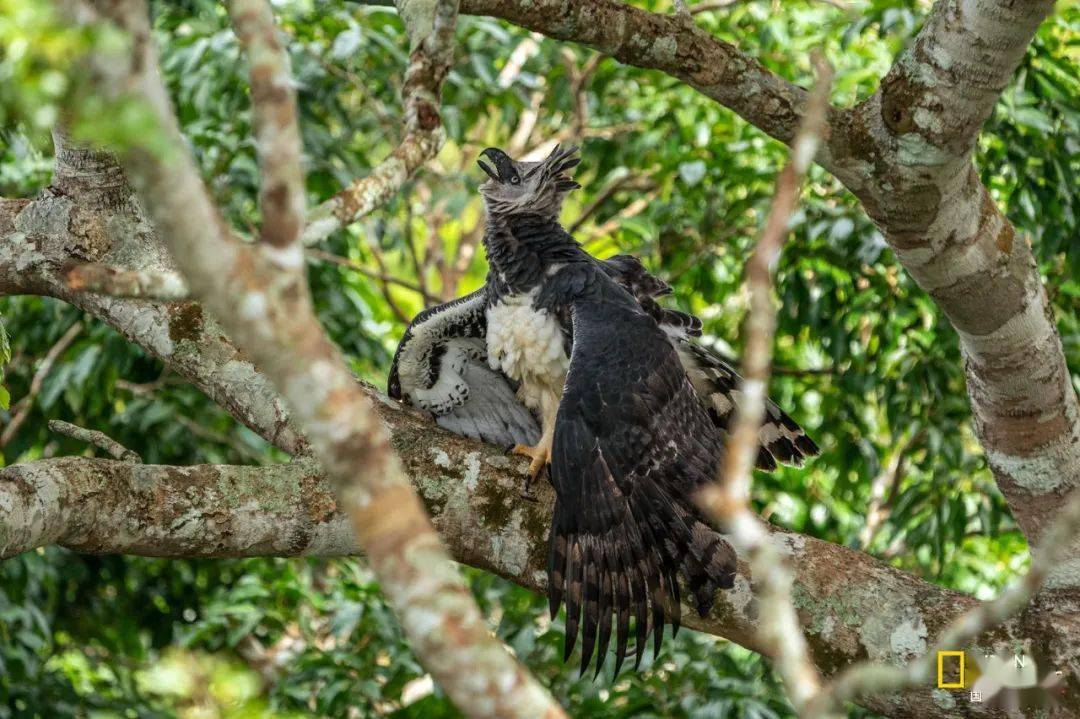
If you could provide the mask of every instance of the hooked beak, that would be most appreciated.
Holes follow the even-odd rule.
[[[494,182],[505,182],[504,177],[508,177],[511,173],[509,172],[512,161],[510,157],[504,152],[496,148],[488,148],[482,150],[481,155],[490,159],[495,166],[494,170],[482,160],[477,160],[478,165]]]

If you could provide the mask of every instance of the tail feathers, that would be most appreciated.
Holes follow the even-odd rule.
[[[566,600],[564,660],[568,660],[576,645],[579,629],[582,636],[580,670],[583,675],[595,656],[595,674],[601,671],[614,632],[616,675],[628,654],[631,634],[634,638],[635,670],[640,664],[651,628],[654,657],[659,653],[665,624],[671,624],[673,637],[681,622],[679,574],[683,577],[697,611],[704,616],[711,609],[717,590],[733,586],[736,567],[735,553],[726,541],[697,517],[696,512],[671,501],[653,484],[653,491],[635,492],[626,504],[628,514],[622,522],[601,532],[570,531],[558,500],[549,548],[549,605],[553,618]]]

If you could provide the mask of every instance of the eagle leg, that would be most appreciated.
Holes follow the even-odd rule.
[[[521,496],[528,501],[537,502],[538,498],[532,493],[532,484],[550,463],[551,459],[551,440],[545,442],[542,437],[541,443],[535,446],[516,444],[510,449],[510,453],[521,456],[529,457],[531,461],[526,476],[525,486]]]

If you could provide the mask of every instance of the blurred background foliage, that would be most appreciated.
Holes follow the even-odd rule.
[[[581,190],[568,200],[563,219],[590,251],[601,256],[633,251],[677,288],[673,302],[704,317],[707,342],[735,354],[746,304],[741,271],[786,151],[731,113],[662,74],[625,67],[580,47],[556,43],[490,19],[463,17],[455,66],[445,90],[446,146],[436,160],[385,208],[310,253],[310,276],[322,321],[362,377],[380,384],[405,321],[426,304],[466,293],[483,281],[482,218],[474,160],[481,148],[497,144],[518,156],[543,156],[556,141],[582,145]],[[356,561],[314,559],[203,561],[81,556],[51,547],[0,564],[0,717],[450,717],[458,715],[418,666],[369,573]],[[1026,564],[1026,546],[995,487],[973,435],[956,337],[931,300],[908,279],[865,214],[835,180],[817,169],[812,177],[778,271],[780,318],[773,396],[811,431],[825,451],[809,468],[758,476],[754,500],[770,521],[875,555],[931,581],[986,597]],[[105,431],[153,463],[280,462],[277,453],[171,372],[100,323],[59,302],[34,298],[0,299],[11,352],[3,381],[12,401],[0,412],[4,463],[91,451],[47,432],[46,419],[61,419]],[[1080,7],[1066,1],[1042,28],[978,144],[981,177],[1038,256],[1076,380],[1080,365],[1080,255],[1075,246],[1080,230]],[[275,1],[299,90],[309,200],[319,202],[384,158],[401,136],[399,92],[407,49],[402,27],[393,10],[347,2]],[[548,621],[543,600],[498,579],[465,569],[494,629],[577,716],[789,718],[793,714],[766,662],[730,643],[685,631],[639,673],[580,680],[557,658],[562,620]],[[152,3],[166,80],[206,181],[230,220],[244,231],[257,225],[256,174],[245,66],[221,5],[209,0]],[[868,95],[929,10],[927,1],[854,0],[849,13],[822,1],[747,0],[695,16],[698,23],[797,83],[810,84],[808,52],[821,47],[838,71],[833,102],[847,106]],[[50,181],[50,128],[71,85],[64,72],[85,43],[111,40],[63,30],[38,0],[0,0],[0,196],[31,197]],[[137,112],[130,118],[101,117],[124,132],[139,130]],[[669,11],[665,2],[640,2],[652,10]]]

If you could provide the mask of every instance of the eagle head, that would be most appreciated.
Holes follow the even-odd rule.
[[[545,160],[537,162],[516,161],[499,148],[487,148],[480,154],[489,159],[494,168],[478,158],[477,163],[489,178],[479,187],[490,215],[536,214],[555,217],[559,214],[563,200],[569,191],[581,187],[565,173],[580,162],[577,147],[563,148],[557,145]]]

